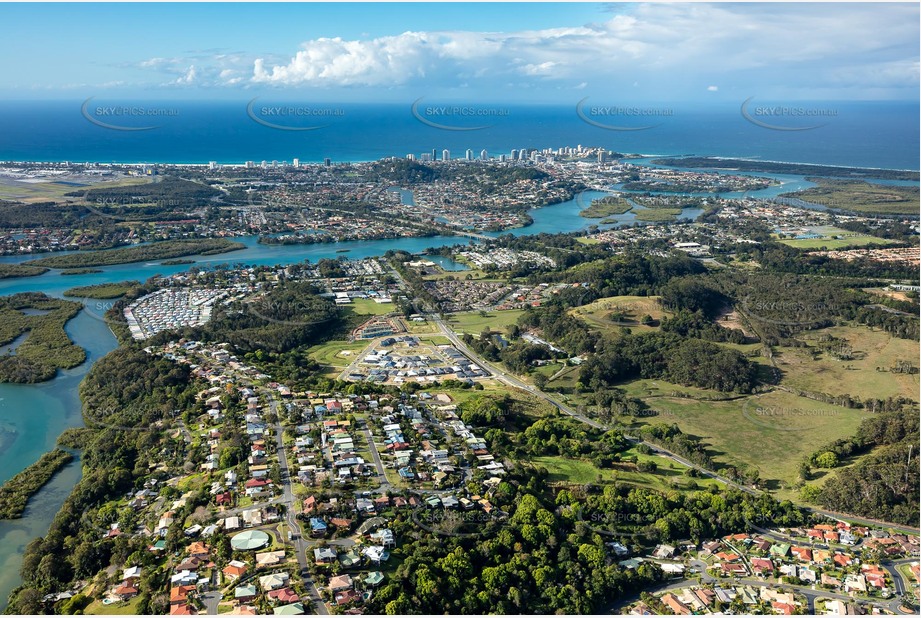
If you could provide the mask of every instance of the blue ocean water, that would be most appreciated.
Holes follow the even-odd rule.
[[[147,102],[92,99],[83,111],[83,101],[0,102],[0,160],[197,163],[240,163],[250,160],[318,162],[328,157],[335,162],[362,161],[427,152],[450,150],[452,158],[462,157],[468,148],[477,156],[485,148],[491,155],[508,154],[511,149],[571,146],[601,146],[618,152],[673,155],[690,154],[867,167],[914,169],[919,167],[919,104],[910,102],[815,102],[807,107],[834,111],[834,115],[817,119],[791,116],[763,118],[764,123],[783,128],[818,127],[797,131],[768,129],[745,118],[738,103],[703,106],[668,105],[671,115],[658,117],[593,117],[601,124],[623,128],[653,127],[634,131],[602,129],[580,118],[575,102],[571,105],[505,106],[501,104],[478,106],[492,115],[440,114],[436,105],[421,104],[414,116],[411,103],[370,105],[278,103],[262,98],[247,111],[247,101],[165,101]],[[127,131],[104,127],[98,123],[125,128],[152,127],[142,131]],[[272,106],[295,108],[292,114],[274,112]],[[109,107],[132,106],[135,110],[113,112]],[[772,102],[760,102],[749,114]],[[277,128],[313,128],[300,131]]]

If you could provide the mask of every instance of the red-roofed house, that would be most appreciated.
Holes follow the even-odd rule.
[[[175,604],[170,606],[170,615],[197,615],[197,612],[192,606],[185,602]]]
[[[675,615],[689,615],[692,613],[689,607],[682,602],[672,593],[666,593],[661,600]]]
[[[839,566],[844,567],[850,565],[853,561],[851,557],[845,554],[837,553],[832,557],[833,562]]]
[[[784,615],[792,615],[796,609],[793,605],[776,601],[773,601],[771,605],[773,609]]]
[[[756,558],[751,558],[751,566],[754,573],[758,575],[767,574],[772,574],[774,569],[773,563],[770,559],[764,558]]]
[[[193,586],[178,586],[170,588],[170,603],[173,604],[186,602],[188,598],[189,593],[197,589]]]
[[[284,588],[268,591],[267,596],[275,603],[282,603],[286,604],[299,602],[300,598],[291,588],[286,587]]]

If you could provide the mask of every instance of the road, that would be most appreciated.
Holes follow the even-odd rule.
[[[296,519],[296,502],[291,484],[289,465],[283,439],[283,428],[279,419],[278,404],[273,391],[265,389],[264,393],[268,399],[270,407],[270,411],[276,418],[274,426],[279,464],[281,474],[282,490],[281,502],[286,506],[286,520],[292,535],[292,540],[301,575],[316,613],[320,615],[328,615],[328,610],[308,569],[309,565],[307,555],[308,546],[303,539],[300,526]]]

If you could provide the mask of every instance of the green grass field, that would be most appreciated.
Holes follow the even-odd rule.
[[[833,394],[849,394],[863,398],[884,398],[899,395],[917,400],[919,389],[919,376],[893,373],[888,371],[898,360],[913,361],[917,367],[919,352],[918,342],[894,337],[880,330],[870,330],[867,326],[856,325],[852,326],[838,326],[814,331],[800,336],[811,348],[779,348],[776,360],[779,368],[784,372],[783,384],[796,389]],[[828,335],[847,340],[857,357],[853,360],[838,360],[825,352],[813,360],[812,351],[821,335]]]
[[[133,185],[141,185],[150,183],[152,179],[144,178],[124,178],[116,181],[88,183],[82,186],[78,186],[53,182],[28,183],[9,179],[0,179],[0,200],[18,201],[27,203],[52,201],[61,202],[68,200],[80,200],[76,197],[65,197],[65,194],[77,191],[86,191],[91,189]]]
[[[448,319],[448,324],[456,333],[469,333],[473,335],[478,335],[486,328],[499,332],[504,332],[509,325],[516,323],[523,311],[518,309],[486,312],[485,317],[476,312],[453,313]]]
[[[639,461],[653,461],[657,466],[657,471],[644,473],[636,470],[635,465],[624,463],[609,469],[598,469],[591,461],[555,456],[536,457],[531,460],[534,465],[545,467],[548,471],[550,482],[565,482],[579,484],[585,484],[599,482],[599,476],[602,482],[610,482],[627,483],[660,491],[669,491],[677,489],[701,489],[709,485],[718,484],[715,480],[695,479],[685,476],[686,467],[672,460],[652,455],[641,455],[632,450],[625,451],[624,456],[636,456]]]
[[[570,314],[586,322],[590,326],[605,332],[613,333],[619,330],[622,326],[627,326],[637,333],[658,330],[658,326],[647,326],[640,323],[642,316],[648,315],[657,321],[670,314],[659,306],[657,296],[644,297],[640,296],[618,296],[599,299],[589,304],[570,310]],[[620,313],[622,319],[616,322],[612,320],[612,314]]]
[[[682,209],[660,208],[634,208],[635,219],[638,221],[653,222],[675,221],[682,212]]]
[[[697,398],[718,393],[668,383],[658,380],[640,380],[624,385],[628,395],[642,398],[659,415],[636,418],[636,425],[665,423],[678,425],[684,432],[701,438],[716,462],[734,465],[748,465],[756,467],[769,488],[774,489],[796,482],[799,462],[807,455],[831,441],[853,435],[862,419],[871,414],[861,409],[847,409],[778,391],[726,401],[710,401]]]
[[[119,602],[105,605],[100,601],[94,601],[83,610],[83,613],[89,615],[136,615],[140,601],[140,597],[136,597],[126,602]]]
[[[862,213],[880,213],[917,215],[919,208],[919,188],[915,186],[881,185],[861,180],[819,178],[807,177],[806,179],[817,184],[815,187],[789,194],[781,194],[781,197],[794,197],[807,201],[821,204],[833,208]]]
[[[893,241],[853,232],[832,226],[823,226],[813,229],[816,234],[822,234],[823,238],[813,239],[788,239],[780,240],[781,243],[792,247],[806,249],[815,249],[826,248],[831,250],[843,247],[854,246],[887,245],[895,243]]]
[[[307,351],[309,355],[322,365],[339,369],[343,369],[349,365],[359,352],[369,345],[370,341],[358,341],[350,342],[337,340],[309,347]]]
[[[371,299],[361,298],[355,298],[351,304],[343,307],[344,311],[357,315],[385,315],[397,310],[396,306],[392,303],[378,303]]]

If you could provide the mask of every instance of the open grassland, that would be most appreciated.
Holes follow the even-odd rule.
[[[351,304],[343,306],[343,311],[355,315],[385,315],[397,310],[396,306],[392,303],[376,303],[373,299],[361,298],[357,298],[352,300]]]
[[[636,208],[633,210],[636,221],[653,222],[658,222],[675,221],[682,212],[682,209],[664,208]]]
[[[658,329],[657,325],[643,325],[639,322],[644,315],[648,315],[658,322],[663,317],[670,314],[659,306],[657,296],[644,297],[640,296],[617,296],[599,299],[587,305],[581,306],[570,310],[570,314],[584,321],[591,326],[605,332],[616,332],[620,327],[625,326],[630,328],[636,333],[653,331]]]
[[[639,472],[634,463],[622,462],[616,463],[610,468],[599,469],[590,461],[559,456],[534,457],[531,461],[533,465],[546,468],[549,473],[549,481],[582,484],[605,482],[625,483],[664,492],[673,490],[691,489],[696,490],[719,482],[708,479],[696,479],[685,476],[686,467],[669,459],[652,455],[637,454],[632,449],[624,452],[624,457],[635,456],[637,460],[654,462],[658,468],[653,472]]]
[[[821,178],[806,178],[818,185],[802,191],[781,195],[781,197],[792,197],[838,209],[869,214],[898,214],[917,215],[919,211],[919,187],[912,186],[881,185],[863,181]]]
[[[818,448],[836,439],[853,436],[860,422],[871,414],[861,409],[848,409],[777,391],[725,401],[708,401],[697,397],[715,396],[719,393],[649,380],[639,380],[624,386],[628,394],[642,398],[658,415],[635,418],[635,425],[665,423],[678,425],[684,432],[701,438],[716,462],[732,465],[749,465],[758,469],[762,480],[773,490],[796,482],[799,463]]]
[[[851,247],[894,244],[894,241],[854,232],[831,226],[823,226],[814,230],[817,234],[822,234],[822,238],[810,239],[785,239],[778,241],[794,248],[811,249],[818,249],[825,248],[831,250],[843,247]]]
[[[85,190],[149,184],[152,179],[135,177],[129,178],[123,178],[115,181],[73,184],[52,181],[44,182],[25,182],[9,178],[0,177],[0,200],[15,201],[27,203],[46,202],[83,201],[78,198],[66,197],[66,194],[81,190]]]
[[[344,369],[357,357],[359,353],[369,345],[371,341],[346,341],[336,340],[312,346],[307,349],[308,354],[323,366],[333,368],[340,370]]]
[[[136,596],[135,598],[125,602],[118,602],[107,605],[98,600],[91,603],[82,611],[88,615],[136,615],[141,598]]]
[[[917,400],[919,389],[919,376],[889,371],[899,361],[911,361],[918,367],[919,346],[917,341],[896,338],[881,330],[873,330],[863,325],[828,327],[799,337],[811,347],[805,348],[782,347],[777,349],[776,363],[783,374],[782,383],[798,390],[824,393],[836,395],[847,394],[863,398],[885,398],[899,395]],[[822,335],[829,335],[847,341],[853,351],[854,360],[839,360],[818,346]]]
[[[524,311],[519,309],[488,311],[483,316],[478,312],[469,312],[457,313],[450,315],[447,321],[452,330],[459,333],[469,333],[473,335],[478,335],[487,328],[493,331],[502,332],[510,325],[515,323]]]

